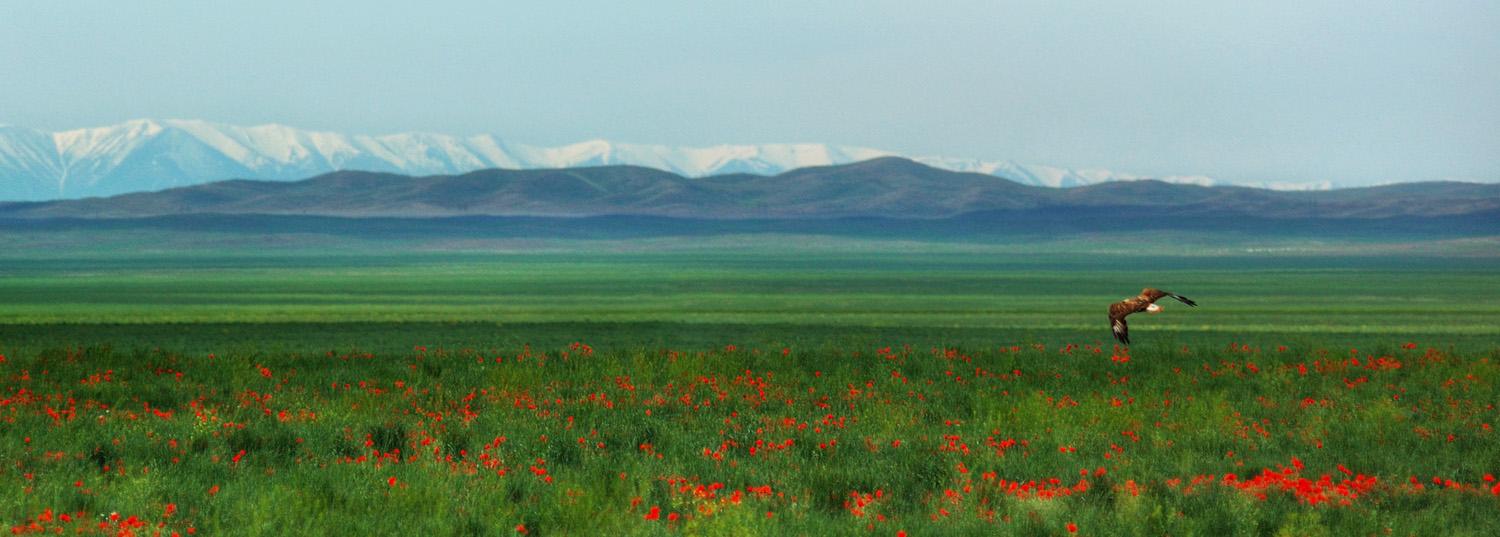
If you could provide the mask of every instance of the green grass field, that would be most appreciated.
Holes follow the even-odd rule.
[[[687,249],[531,253],[424,252],[315,254],[304,251],[44,255],[31,251],[0,255],[0,524],[16,533],[202,534],[209,535],[408,533],[451,535],[1486,535],[1500,524],[1500,446],[1494,433],[1500,358],[1500,276],[1491,257],[1372,255],[1183,255],[1132,257],[928,245],[911,249]],[[1149,285],[1190,296],[1198,309],[1167,301],[1163,315],[1131,317],[1132,348],[1114,346],[1104,307]]]
[[[1500,309],[1500,286],[1491,259],[1371,257],[1123,257],[973,253],[817,253],[807,254],[682,252],[642,254],[477,255],[473,254],[244,258],[147,257],[133,260],[0,260],[0,323],[397,322],[660,322],[988,328],[1002,339],[1006,331],[1067,329],[1097,333],[1105,306],[1150,285],[1208,298],[1211,307],[1151,319],[1156,332],[1214,331],[1238,334],[1338,333],[1483,335]]]

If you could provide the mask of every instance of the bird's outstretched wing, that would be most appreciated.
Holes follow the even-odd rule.
[[[1121,317],[1112,317],[1111,318],[1112,329],[1116,339],[1125,344],[1128,345],[1130,344],[1128,337],[1128,327],[1123,316]]]
[[[1126,300],[1112,304],[1109,308],[1109,316],[1111,323],[1113,332],[1116,338],[1123,343],[1129,344],[1128,335],[1128,327],[1125,321],[1125,317],[1142,309],[1138,299],[1128,299]]]
[[[1198,306],[1195,302],[1185,297],[1178,295],[1169,293],[1165,296],[1168,296],[1184,303],[1189,306]]]
[[[1165,297],[1170,297],[1182,302],[1190,306],[1196,306],[1195,302],[1185,297],[1168,292],[1152,288],[1147,288],[1142,291],[1140,297],[1150,302],[1154,302],[1159,299]]]
[[[1163,297],[1168,296],[1172,293],[1152,288],[1145,288],[1138,297],[1149,302],[1154,302]]]

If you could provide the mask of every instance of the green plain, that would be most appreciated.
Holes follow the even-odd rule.
[[[1499,522],[1496,386],[1500,362],[1500,275],[1493,252],[1453,251],[1407,255],[1388,245],[1371,254],[1184,250],[1165,255],[1130,254],[1124,246],[982,245],[935,242],[855,244],[815,237],[728,248],[714,241],[625,241],[529,250],[234,248],[94,252],[78,247],[0,253],[0,511],[0,526],[117,532],[109,512],[135,515],[165,530],[230,535],[331,534],[541,535],[1069,535],[1197,535],[1485,535]],[[1308,504],[1305,493],[1269,488],[1262,499],[1231,484],[1294,465],[1310,480],[1374,476],[1382,485],[1349,501]],[[1196,299],[1197,308],[1166,300],[1163,314],[1131,316],[1132,347],[1124,352],[1111,339],[1104,308],[1149,285]],[[1088,479],[1087,491],[1051,499],[1016,494],[1000,482],[1070,485]],[[86,513],[87,525],[37,521],[63,512]],[[883,497],[858,514],[845,502],[878,491]],[[717,484],[712,498],[692,487]]]
[[[1131,317],[1133,334],[1141,343],[1207,333],[1241,343],[1275,344],[1288,336],[1317,335],[1374,341],[1429,336],[1483,345],[1494,344],[1500,315],[1500,273],[1493,259],[1456,257],[1140,256],[950,252],[724,252],[700,251],[642,253],[480,254],[473,253],[304,256],[144,256],[102,262],[87,258],[0,260],[0,324],[23,325],[250,323],[476,323],[524,340],[511,328],[539,323],[672,325],[650,341],[672,343],[674,334],[727,325],[827,327],[846,332],[894,329],[942,334],[1005,345],[1020,338],[1092,343],[1109,339],[1104,306],[1152,286],[1186,295],[1203,305],[1194,309],[1168,300],[1164,314]],[[333,339],[319,344],[366,344]]]

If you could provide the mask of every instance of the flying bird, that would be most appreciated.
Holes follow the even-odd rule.
[[[1145,288],[1138,297],[1130,298],[1114,304],[1109,307],[1109,316],[1115,337],[1122,343],[1129,345],[1128,328],[1124,318],[1133,313],[1144,311],[1151,313],[1158,313],[1162,308],[1154,303],[1157,300],[1164,297],[1171,297],[1190,306],[1196,306],[1196,303],[1182,296],[1152,288]]]

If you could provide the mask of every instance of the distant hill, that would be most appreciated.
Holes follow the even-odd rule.
[[[0,218],[131,218],[203,214],[421,218],[473,216],[580,217],[610,215],[656,216],[697,219],[789,219],[874,217],[901,219],[942,219],[966,214],[1013,211],[1117,217],[1224,217],[1358,219],[1468,215],[1500,211],[1500,184],[1429,183],[1318,191],[1278,191],[1241,187],[1183,185],[1152,181],[1113,182],[1066,189],[1025,185],[987,174],[951,172],[893,156],[844,165],[803,168],[772,176],[737,174],[693,179],[645,167],[619,166],[542,170],[489,169],[461,174],[418,177],[382,173],[342,171],[293,182],[237,180],[82,200],[0,203]]]

